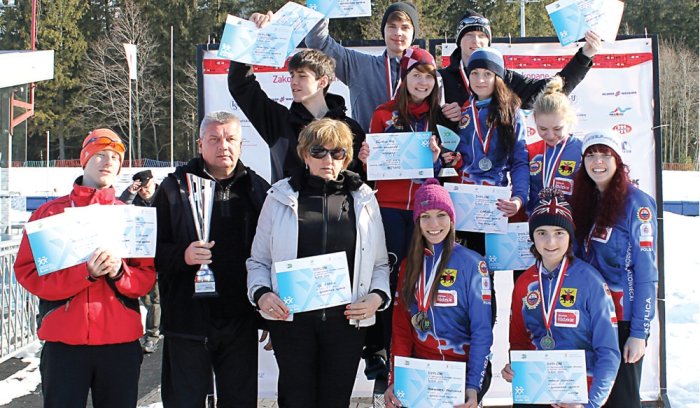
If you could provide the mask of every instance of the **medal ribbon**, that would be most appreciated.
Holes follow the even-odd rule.
[[[486,156],[488,152],[490,144],[492,133],[494,128],[493,124],[490,126],[485,138],[483,137],[483,133],[481,129],[479,117],[479,110],[476,106],[477,99],[472,97],[471,109],[477,135],[481,143],[484,156]]]
[[[429,292],[437,274],[437,269],[440,263],[441,253],[434,262],[431,269],[431,274],[426,284],[427,265],[427,261],[425,257],[424,258],[423,272],[420,276],[416,295],[417,299],[418,309],[421,312],[426,312],[430,307],[431,298]]]
[[[557,155],[556,150],[560,143],[553,147],[553,153],[554,161],[552,166],[551,158],[549,164],[546,159],[547,153],[547,146],[546,141],[543,156],[543,170],[542,172],[543,188],[552,187],[552,183],[556,170],[558,167],[565,148],[568,141],[568,137],[565,137],[563,143],[561,145],[561,149]]]
[[[399,78],[395,88],[394,89],[391,74],[391,61],[388,52],[385,57],[385,71],[387,83],[387,89],[389,100],[393,100],[395,97],[398,89],[401,83],[401,79]]]
[[[468,98],[471,97],[471,91],[469,85],[469,81],[466,75],[465,70],[464,63],[461,59],[460,62],[459,70],[467,95]]]
[[[586,255],[588,255],[590,250],[592,238],[596,229],[596,224],[594,223],[591,228],[584,242],[584,250]]]
[[[542,298],[542,309],[545,328],[549,334],[552,322],[552,318],[555,307],[556,300],[558,296],[556,294],[560,292],[568,265],[568,260],[565,256],[562,261],[559,273],[556,280],[555,291],[550,297],[549,301],[545,303],[542,277],[542,263],[538,262],[538,275],[539,287]],[[551,290],[551,284],[550,286],[550,292]]]

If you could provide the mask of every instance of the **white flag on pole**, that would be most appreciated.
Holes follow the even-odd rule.
[[[131,44],[123,43],[125,49],[127,61],[129,69],[129,78],[132,80],[137,80],[137,47],[135,44]]]

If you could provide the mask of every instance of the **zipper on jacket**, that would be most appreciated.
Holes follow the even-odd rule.
[[[70,299],[68,299],[65,305],[64,311],[67,312],[68,312],[69,306],[72,298]],[[48,316],[48,313],[47,314]]]
[[[323,199],[322,206],[323,217],[322,226],[323,226],[322,231],[322,254],[327,254],[327,244],[328,222],[328,205],[327,194],[324,192],[322,196],[322,201]]]
[[[322,313],[321,320],[325,322],[326,320],[326,309],[322,309]]]

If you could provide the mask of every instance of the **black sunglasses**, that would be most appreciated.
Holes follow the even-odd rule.
[[[325,157],[329,152],[334,160],[342,160],[346,158],[347,154],[347,150],[343,148],[336,148],[329,150],[322,146],[312,146],[309,151],[310,156],[316,159],[321,159]]]

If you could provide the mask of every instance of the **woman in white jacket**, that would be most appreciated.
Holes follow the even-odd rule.
[[[248,274],[248,294],[251,301],[267,320],[279,368],[278,401],[281,408],[348,407],[363,346],[366,327],[374,324],[377,310],[383,310],[390,302],[389,271],[384,232],[378,205],[372,189],[362,182],[357,174],[344,170],[352,158],[352,133],[345,123],[331,119],[322,119],[310,123],[300,134],[297,152],[308,168],[276,183],[270,189],[260,216],[250,256],[247,262]],[[353,299],[350,304],[292,314],[278,295],[277,278],[274,266],[276,262],[326,254],[343,251],[347,259]]]

